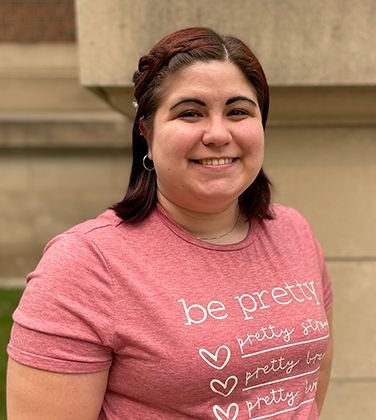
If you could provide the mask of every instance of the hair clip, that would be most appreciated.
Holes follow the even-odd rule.
[[[133,101],[132,103],[134,107],[136,110],[137,112],[138,108],[138,102],[137,101]]]

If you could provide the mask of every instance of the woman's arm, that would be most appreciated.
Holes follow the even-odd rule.
[[[8,420],[81,420],[97,420],[103,401],[108,379],[108,370],[100,372],[85,374],[71,374],[55,373],[30,367],[20,364],[9,357],[7,380],[7,406]]]
[[[328,348],[326,353],[321,363],[319,374],[318,386],[315,399],[316,401],[319,413],[321,412],[329,383],[330,376],[331,372],[331,367],[333,355],[333,345],[332,322],[332,307],[326,311],[326,315],[328,320],[330,330],[330,334]]]

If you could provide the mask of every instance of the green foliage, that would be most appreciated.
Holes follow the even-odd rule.
[[[0,420],[6,420],[5,392],[7,357],[6,349],[9,339],[12,322],[12,314],[17,306],[23,292],[24,291],[18,289],[14,290],[2,289],[0,287]]]

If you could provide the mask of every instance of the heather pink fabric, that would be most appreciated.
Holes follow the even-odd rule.
[[[38,267],[28,278],[28,284],[20,304],[14,315],[14,325],[8,351],[10,356],[21,363],[38,368],[67,373],[93,372],[110,368],[109,382],[100,419],[114,420],[197,419],[230,420],[261,419],[296,420],[319,419],[314,399],[320,362],[327,348],[328,328],[325,312],[332,304],[331,284],[326,270],[321,249],[315,240],[305,219],[292,209],[275,205],[276,220],[252,226],[246,239],[238,244],[221,246],[205,243],[191,236],[157,208],[143,224],[134,226],[125,224],[110,210],[97,218],[75,227],[50,242]]]

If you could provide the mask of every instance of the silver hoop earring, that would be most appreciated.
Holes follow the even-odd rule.
[[[152,168],[148,168],[145,163],[145,162],[148,157],[148,155],[145,155],[143,159],[143,166],[146,170],[150,172],[154,170],[154,165]]]

